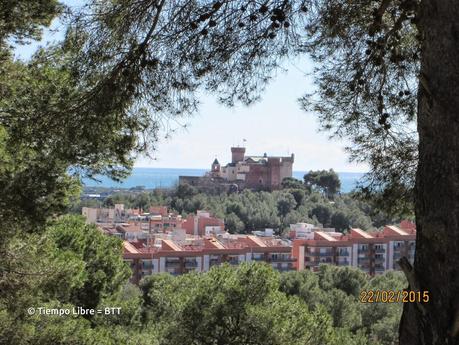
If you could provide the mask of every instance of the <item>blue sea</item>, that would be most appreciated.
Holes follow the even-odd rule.
[[[196,176],[203,176],[208,169],[181,169],[159,168],[142,168],[138,167],[133,169],[132,174],[126,179],[122,183],[118,183],[106,177],[96,177],[101,183],[88,179],[82,179],[85,186],[91,187],[95,186],[99,187],[122,188],[130,188],[139,186],[143,186],[148,189],[159,188],[169,188],[177,186],[179,175]],[[340,191],[346,193],[351,191],[355,186],[357,182],[363,175],[362,173],[338,172],[342,187]],[[302,180],[306,171],[293,171],[293,177]]]

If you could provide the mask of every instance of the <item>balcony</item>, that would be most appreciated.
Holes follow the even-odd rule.
[[[141,267],[144,270],[149,270],[154,269],[154,265],[150,263],[148,264],[143,263]]]
[[[375,265],[375,271],[379,272],[384,271],[385,271],[386,267],[385,269],[385,266],[381,265]]]
[[[198,262],[196,260],[192,261],[191,260],[189,261],[185,261],[185,267],[188,268],[194,268],[198,266]]]
[[[359,265],[368,266],[370,262],[370,259],[368,258],[358,258],[357,262],[358,264]]]
[[[335,263],[339,266],[348,266],[350,265],[350,261],[346,260],[342,261],[338,261]]]
[[[257,261],[264,261],[265,259],[265,257],[263,256],[255,257],[255,255],[252,259],[252,260]]]
[[[375,263],[377,264],[381,263],[385,263],[386,261],[384,257],[375,257],[374,260]]]
[[[166,261],[165,266],[169,268],[174,267],[179,267],[181,266],[181,262],[178,260],[176,261]]]
[[[237,265],[239,264],[239,260],[237,259],[230,259],[226,262],[229,263],[231,265]]]
[[[166,258],[166,263],[180,262],[181,261],[180,258]]]
[[[319,252],[311,252],[307,251],[306,254],[308,256],[318,257],[319,256],[323,257],[326,256],[334,256],[334,252],[333,251]]]
[[[219,265],[221,261],[219,260],[221,259],[213,258],[215,259],[210,259],[209,261],[209,265],[212,266]]]
[[[315,267],[319,265],[319,262],[315,261],[305,261],[305,266],[308,267]]]
[[[401,254],[400,252],[394,252],[393,257],[394,260],[396,260],[400,259],[402,255]]]
[[[346,251],[342,250],[344,251],[339,251],[337,254],[337,256],[349,256],[349,251],[345,250]]]
[[[325,258],[327,259],[322,259],[318,262],[321,263],[328,264],[332,264],[333,262],[334,261],[330,258]]]
[[[297,258],[291,257],[271,257],[271,261],[274,262],[296,262],[297,260]]]
[[[289,267],[282,267],[274,268],[281,272],[285,272],[290,271],[295,269],[291,266],[287,266]]]
[[[387,251],[383,248],[375,248],[374,251],[376,253],[384,253]]]
[[[367,248],[363,249],[358,249],[358,254],[367,254],[369,253],[369,249]]]

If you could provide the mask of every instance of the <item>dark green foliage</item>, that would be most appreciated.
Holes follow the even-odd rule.
[[[331,200],[340,191],[341,185],[338,175],[331,168],[330,170],[312,171],[304,175],[304,182],[305,186],[309,189],[320,191]]]
[[[78,196],[80,190],[77,180],[67,175],[63,165],[50,158],[45,160],[46,152],[40,153],[28,147],[22,142],[16,142],[0,124],[0,191],[0,219],[2,223],[9,222],[10,224],[19,222],[26,225],[22,231],[37,231],[37,225],[43,225],[48,217],[65,211],[72,197]],[[6,226],[1,231],[9,231],[10,227]]]
[[[360,306],[358,301],[352,296],[347,295],[345,292],[339,289],[333,288],[326,293],[326,297],[322,302],[327,310],[330,314],[333,320],[333,326],[335,327],[347,329],[355,331],[362,327],[362,316],[360,312]]]
[[[245,229],[245,225],[238,216],[234,213],[230,213],[224,217],[225,226],[227,230],[231,233],[243,233]]]
[[[27,64],[17,61],[3,63],[2,68],[4,75],[8,77],[1,80],[0,89],[2,93],[0,123],[7,131],[8,145],[34,154],[34,159],[41,158],[76,173],[84,173],[91,176],[97,173],[106,174],[116,179],[126,176],[126,169],[130,168],[132,163],[131,152],[136,144],[132,131],[133,124],[127,121],[122,123],[116,119],[119,114],[113,113],[105,113],[103,118],[95,118],[93,114],[83,112],[80,104],[86,96],[80,81],[68,65],[72,55],[55,46],[48,51],[39,50]]]
[[[197,194],[198,192],[195,187],[192,186],[188,184],[181,184],[177,186],[177,188],[176,193],[175,193],[178,198],[182,198],[182,199],[191,197]]]
[[[278,214],[283,218],[291,211],[297,206],[297,204],[296,200],[293,195],[289,193],[284,193],[286,194],[281,195],[277,201],[277,206]]]
[[[190,274],[174,278],[167,276],[148,277],[143,280],[142,287],[145,302],[144,307],[147,322],[160,328],[164,338],[160,344],[184,344],[188,343],[199,344],[306,344],[314,345],[325,344],[338,344],[344,337],[348,340],[347,344],[367,344],[361,334],[356,335],[346,330],[337,330],[332,328],[332,322],[323,307],[319,306],[312,312],[301,299],[294,296],[287,296],[279,290],[279,284],[282,278],[266,264],[243,264],[235,268],[226,265],[213,269],[207,273],[198,275]]]
[[[123,281],[124,285],[114,293],[107,294],[99,303],[98,308],[115,307],[121,308],[122,312],[118,314],[114,314],[109,317],[99,314],[93,318],[92,323],[99,327],[103,326],[109,329],[112,328],[121,327],[122,332],[126,334],[126,326],[130,326],[130,328],[135,329],[141,326],[141,311],[140,307],[143,301],[142,298],[142,294],[138,286]]]
[[[10,345],[45,344],[118,344],[137,324],[140,305],[140,294],[135,287],[124,286],[130,273],[121,256],[121,241],[105,236],[93,226],[85,225],[83,219],[73,216],[54,221],[41,235],[21,233],[1,243],[0,282],[0,326],[1,343]],[[124,312],[120,316],[108,318],[39,315],[38,307],[63,309],[61,308],[88,307],[100,308],[107,306],[121,306]],[[36,311],[35,315],[29,315],[27,309],[33,306]],[[112,333],[107,333],[103,328],[109,326]],[[142,344],[151,344],[146,341]]]
[[[1,64],[0,93],[0,150],[2,154],[0,158],[0,186],[3,192],[0,196],[0,220],[5,221],[16,221],[29,222],[25,230],[37,230],[36,226],[42,226],[47,217],[65,212],[70,197],[78,193],[79,174],[90,175],[97,173],[106,174],[114,178],[123,177],[131,166],[132,160],[125,124],[110,126],[93,117],[80,112],[76,104],[82,93],[80,83],[66,66],[68,59],[59,49],[48,52],[39,51],[28,64],[17,62],[7,61]]]
[[[306,270],[299,272],[287,272],[282,274],[280,284],[280,290],[290,296],[297,296],[304,300],[310,309],[313,309],[319,306],[321,302],[321,296],[322,292],[319,285],[319,276],[316,274],[308,270]]]
[[[372,278],[358,269],[325,265],[321,265],[319,273],[313,273],[309,271],[283,273],[281,277],[280,290],[288,295],[297,296],[306,302],[311,309],[323,307],[332,317],[334,327],[349,329],[355,332],[363,332],[371,344],[386,345],[397,344],[398,326],[402,310],[402,303],[361,303],[359,299],[361,291],[376,290],[403,290],[406,286],[406,280],[401,272],[388,272],[382,275]]]
[[[320,287],[325,290],[329,290],[335,288],[341,290],[347,294],[353,296],[357,298],[367,281],[367,275],[363,272],[357,269],[347,267],[339,268],[327,265],[325,265],[320,267],[319,275]]]
[[[399,304],[389,303],[378,303],[376,304],[366,304],[362,305],[362,318],[364,327],[370,330],[374,337],[378,339],[383,344],[393,344],[398,342],[398,334],[401,312],[402,314],[402,309]],[[386,291],[390,290],[395,291],[400,291],[406,288],[406,279],[402,272],[389,272],[382,276],[376,277],[370,281],[367,289]]]
[[[301,189],[304,187],[302,181],[292,177],[287,177],[283,179],[281,185],[283,189]]]
[[[100,302],[103,297],[115,293],[130,275],[130,269],[123,261],[121,256],[122,252],[122,243],[119,239],[105,235],[93,225],[85,225],[83,218],[72,216],[74,217],[64,217],[57,223],[49,227],[48,234],[53,242],[56,246],[56,256],[66,255],[68,253],[78,258],[85,263],[85,268],[81,275],[81,287],[72,291],[69,302],[75,305],[87,308],[95,308]]]
[[[296,202],[296,204],[295,209],[297,209],[301,204],[302,206],[304,199],[305,201],[306,194],[305,196],[305,191],[301,189],[288,189],[289,193],[293,196]]]
[[[12,38],[16,41],[21,42],[31,39],[39,39],[44,26],[49,26],[53,18],[60,12],[61,8],[58,1],[54,0],[41,0],[43,1],[29,0],[18,1],[12,0],[2,0],[0,8],[0,45],[4,45],[7,38]]]
[[[108,197],[104,199],[102,206],[110,208],[111,207],[113,208],[115,204],[113,199],[112,197]]]
[[[149,195],[145,193],[141,193],[137,195],[136,196],[134,200],[133,207],[147,211],[148,211],[148,208],[151,203],[151,201]]]
[[[319,222],[325,226],[329,226],[330,224],[330,220],[332,211],[332,207],[328,205],[324,204],[320,204],[316,206],[311,210],[310,215],[311,217],[315,217]]]
[[[336,211],[338,212],[333,213],[330,222],[331,227],[335,228],[336,230],[341,232],[348,229],[350,226],[350,222],[345,213],[341,211]]]

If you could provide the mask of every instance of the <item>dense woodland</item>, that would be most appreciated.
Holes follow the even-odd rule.
[[[276,230],[278,234],[283,233],[292,224],[299,222],[305,222],[334,228],[342,233],[352,227],[368,230],[373,230],[389,224],[396,224],[404,217],[412,218],[412,214],[408,213],[390,216],[386,213],[378,209],[369,200],[360,200],[353,194],[339,194],[339,187],[340,183],[336,173],[324,171],[320,172],[312,171],[305,176],[304,181],[288,178],[283,181],[281,190],[273,191],[253,191],[247,190],[237,193],[216,193],[212,194],[202,192],[190,185],[180,185],[171,190],[155,190],[150,192],[134,191],[117,192],[100,201],[94,200],[76,200],[70,211],[81,214],[81,207],[85,206],[102,207],[110,207],[117,203],[122,203],[129,208],[139,208],[148,213],[149,206],[166,205],[172,210],[184,215],[201,210],[209,210],[216,216],[224,219],[227,229],[233,233],[245,233],[266,228],[271,228]],[[317,176],[325,176],[334,183],[319,183]]]

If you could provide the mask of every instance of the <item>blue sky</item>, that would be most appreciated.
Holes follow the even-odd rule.
[[[313,68],[312,63],[305,58],[284,65],[288,72],[279,72],[274,80],[268,87],[261,101],[249,107],[239,105],[233,108],[227,108],[221,105],[210,95],[203,95],[200,110],[191,118],[187,119],[187,129],[180,128],[170,139],[162,138],[158,144],[156,159],[139,158],[135,165],[139,167],[184,168],[208,168],[216,156],[222,164],[230,160],[230,146],[235,145],[242,145],[244,138],[247,154],[285,155],[295,153],[294,170],[326,169],[332,168],[337,171],[360,172],[366,171],[368,167],[348,162],[348,157],[343,149],[346,145],[344,141],[328,140],[328,133],[318,133],[319,126],[315,114],[302,111],[297,101],[300,96],[313,90],[312,77],[307,75]],[[60,39],[62,35],[58,31],[60,24],[56,20],[52,26],[52,30],[46,30],[43,41],[17,48],[16,57],[27,58],[33,52],[36,46],[45,42]],[[65,1],[71,6],[79,1]]]

